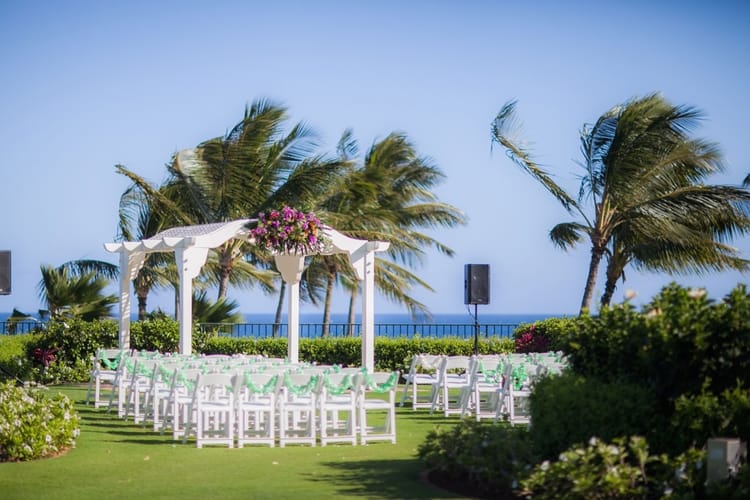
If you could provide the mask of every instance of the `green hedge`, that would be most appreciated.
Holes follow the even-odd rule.
[[[70,382],[84,382],[88,380],[91,358],[99,347],[117,347],[118,324],[112,320],[88,322],[78,321],[52,323],[44,333],[0,337],[0,358],[1,378],[16,378],[47,383]],[[374,344],[376,369],[407,371],[414,354],[425,353],[455,355],[468,355],[473,353],[474,341],[455,338],[433,338],[399,339],[376,338]],[[207,354],[260,354],[270,357],[287,358],[287,340],[283,338],[267,338],[263,339],[218,337],[213,334],[200,332],[196,329],[193,333],[193,352]],[[361,362],[361,338],[319,338],[299,340],[299,359],[305,361],[346,366],[359,366]],[[131,347],[137,350],[177,352],[179,337],[178,323],[173,320],[164,318],[131,323]],[[480,339],[478,347],[481,353],[510,353],[515,349],[512,339]],[[33,353],[38,347],[54,353],[55,361],[45,368],[35,360]]]

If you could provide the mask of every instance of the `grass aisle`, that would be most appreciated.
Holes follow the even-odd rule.
[[[314,499],[320,498],[415,499],[460,497],[432,487],[421,480],[422,465],[415,456],[417,447],[436,424],[454,425],[458,420],[429,415],[426,411],[413,412],[410,408],[398,409],[397,418],[398,444],[376,443],[365,446],[336,445],[309,447],[294,446],[285,448],[247,447],[240,449],[213,447],[197,449],[193,443],[183,445],[139,425],[124,421],[99,409],[84,405],[86,388],[78,386],[53,387],[74,400],[81,419],[81,432],[76,448],[61,457],[21,463],[0,463],[0,498],[9,499],[172,498]]]

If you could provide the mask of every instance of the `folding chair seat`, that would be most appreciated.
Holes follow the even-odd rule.
[[[281,386],[282,376],[274,373],[254,373],[244,372],[233,375],[233,382],[236,410],[237,432],[237,444],[240,449],[246,444],[264,444],[274,448],[276,435],[275,430],[277,397]]]
[[[525,369],[522,364],[515,365],[510,362],[505,364],[502,383],[498,393],[499,400],[494,421],[497,422],[502,417],[508,420],[512,426],[517,423],[530,423],[530,416],[528,412],[528,400],[531,394],[531,387],[526,382],[521,372],[525,373]]]
[[[412,401],[412,409],[415,410],[419,408],[431,408],[433,395],[432,392],[427,399],[419,400],[419,390],[420,386],[429,386],[433,391],[436,386],[437,380],[437,370],[442,359],[442,355],[420,354],[415,354],[412,359],[409,371],[404,377],[405,382],[404,388],[399,406],[403,406],[408,399]],[[409,388],[411,385],[411,395],[409,398]]]
[[[387,372],[361,373],[357,378],[357,392],[358,430],[361,444],[366,444],[375,441],[389,441],[396,444],[395,396],[400,372]],[[375,412],[375,421],[371,418]]]
[[[234,423],[235,407],[233,394],[232,375],[225,373],[209,373],[205,374],[199,374],[195,382],[192,400],[187,409],[188,421],[184,432],[183,443],[186,443],[189,436],[194,435],[196,439],[196,447],[201,449],[204,445],[217,444],[224,444],[231,448],[234,446]]]
[[[279,419],[279,446],[283,447],[288,444],[308,444],[315,447],[316,441],[316,394],[318,382],[320,375],[316,374],[294,373],[287,373],[283,374],[283,384],[278,403]]]
[[[86,400],[86,404],[89,404],[93,391],[93,403],[95,408],[107,405],[101,398],[101,384],[104,383],[112,387],[117,376],[117,368],[126,351],[118,349],[98,349],[92,359],[92,368],[90,372],[90,379],[87,391]]]
[[[357,433],[356,422],[357,418],[356,405],[356,395],[355,379],[357,373],[338,372],[323,374],[319,377],[317,396],[320,437],[321,445],[325,447],[328,443],[339,442],[349,443],[353,445],[357,445]],[[340,418],[345,414],[345,419]]]
[[[471,356],[446,356],[441,360],[433,390],[433,395],[431,407],[431,413],[441,409],[446,417],[452,414],[460,414],[462,410],[461,405],[461,399],[462,391],[466,390],[470,383],[469,374],[471,368],[472,360]]]

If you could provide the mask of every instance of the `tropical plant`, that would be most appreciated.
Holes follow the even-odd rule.
[[[444,175],[431,159],[420,155],[404,133],[391,133],[384,139],[373,143],[358,165],[357,159],[359,148],[350,131],[346,130],[338,144],[338,155],[348,166],[347,171],[332,188],[328,197],[322,204],[326,211],[326,221],[339,230],[354,238],[389,242],[390,246],[384,257],[376,256],[375,267],[375,282],[378,289],[393,301],[404,304],[413,316],[429,313],[427,307],[410,295],[416,285],[432,290],[427,282],[408,270],[421,263],[427,248],[434,248],[447,255],[453,255],[453,250],[422,231],[426,228],[451,227],[466,223],[466,217],[459,209],[439,200],[431,190],[443,180]],[[335,256],[326,256],[323,265],[326,270],[328,283],[324,308],[324,324],[328,318],[333,285],[337,281],[348,290],[352,298],[350,305],[350,322],[353,316],[353,305],[358,292],[358,284],[351,269]]]
[[[724,243],[736,235],[746,233],[750,227],[748,216],[750,193],[741,187],[702,184],[708,176],[722,170],[721,155],[716,144],[689,137],[702,114],[690,106],[674,106],[658,94],[631,100],[604,113],[593,126],[585,125],[580,133],[584,172],[577,200],[551,179],[551,175],[534,161],[530,153],[516,137],[519,128],[515,115],[516,102],[512,101],[503,106],[492,124],[492,140],[504,147],[512,160],[536,179],[572,214],[577,214],[581,220],[558,224],[550,232],[551,241],[565,250],[587,237],[591,245],[591,257],[581,305],[581,311],[589,310],[601,260],[607,256],[607,282],[601,302],[609,303],[617,281],[624,278],[624,269],[629,263],[640,269],[673,273],[733,269],[746,270],[749,263],[738,256],[738,250]],[[591,211],[586,209],[585,203],[591,203]]]
[[[211,301],[204,290],[194,293],[193,302],[193,322],[200,324],[241,323],[244,322],[243,316],[237,312],[238,304],[236,301],[230,300],[223,298],[216,301]]]
[[[104,295],[104,290],[108,284],[108,280],[98,276],[92,271],[77,275],[65,264],[56,268],[42,264],[41,269],[42,277],[37,287],[41,301],[45,303],[51,319],[77,318],[85,320],[91,320],[105,318],[111,316],[111,308],[117,301],[117,297],[113,295]]]
[[[245,112],[242,120],[225,135],[208,140],[189,150],[183,150],[174,155],[168,167],[168,178],[164,185],[157,189],[135,174],[123,168],[119,170],[144,190],[156,210],[170,210],[175,220],[184,225],[197,225],[235,220],[285,204],[298,207],[307,207],[325,190],[340,171],[340,161],[313,154],[317,147],[314,132],[302,123],[295,124],[288,133],[284,133],[283,126],[287,118],[286,108],[265,100],[256,100]],[[243,286],[259,283],[267,293],[273,291],[273,280],[276,274],[268,270],[269,264],[268,258],[258,255],[258,249],[243,240],[233,239],[213,250],[204,269],[205,285],[217,285],[219,298],[226,297],[228,285]]]
[[[156,209],[149,196],[139,184],[135,182],[121,194],[118,212],[119,219],[118,228],[118,238],[123,241],[137,241],[149,238],[178,222],[171,216],[172,211]],[[178,282],[176,267],[172,255],[164,252],[155,252],[146,254],[143,264],[136,274],[133,280],[133,284],[138,303],[138,318],[141,322],[146,319],[148,313],[147,308],[148,295],[154,287],[163,288]],[[117,165],[117,170],[124,170],[123,166]]]

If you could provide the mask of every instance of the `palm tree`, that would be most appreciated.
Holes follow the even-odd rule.
[[[750,194],[742,188],[701,184],[705,178],[722,169],[721,156],[715,144],[688,137],[702,114],[692,107],[672,105],[656,93],[642,98],[633,99],[604,113],[593,126],[584,126],[580,136],[584,171],[577,200],[553,181],[549,173],[540,167],[514,135],[518,129],[515,113],[515,101],[509,102],[500,110],[492,125],[492,139],[504,147],[512,160],[539,181],[563,206],[569,213],[578,215],[581,220],[558,224],[550,232],[551,241],[562,248],[567,249],[587,237],[591,244],[591,257],[581,305],[581,312],[589,310],[600,264],[605,255],[608,259],[607,280],[603,302],[608,304],[617,281],[623,277],[625,268],[630,262],[643,269],[677,272],[700,272],[710,269],[746,269],[748,263],[737,256],[737,250],[722,243],[726,239],[750,229],[746,215]],[[586,211],[585,202],[591,203],[591,212]]]
[[[245,110],[244,118],[225,135],[203,142],[195,148],[177,153],[168,166],[168,180],[160,189],[156,189],[131,172],[122,172],[141,186],[158,208],[170,211],[181,224],[190,225],[223,222],[252,216],[258,212],[285,204],[303,207],[318,195],[340,171],[339,161],[312,155],[317,146],[313,132],[302,123],[297,124],[286,134],[282,129],[288,115],[285,108],[264,100],[258,100]],[[273,279],[277,274],[266,269],[262,256],[255,256],[256,248],[240,240],[231,240],[213,251],[205,269],[208,283],[218,286],[218,298],[225,298],[230,283],[238,287],[259,282],[266,292],[273,291]]]
[[[65,265],[56,268],[46,265],[41,266],[42,278],[38,285],[39,296],[46,305],[51,320],[66,318],[78,318],[88,321],[111,317],[111,308],[117,301],[117,297],[113,295],[103,295],[104,290],[108,284],[108,280],[102,277],[98,277],[94,271],[77,274],[71,271],[71,266]]]
[[[118,213],[119,217],[118,231],[120,241],[136,241],[148,238],[173,225],[176,221],[170,220],[169,211],[160,211],[153,208],[150,198],[138,183],[134,183],[121,195]],[[138,302],[138,319],[142,321],[147,318],[147,302],[150,291],[155,287],[163,288],[177,282],[174,260],[170,254],[156,252],[146,255],[143,265],[134,278],[133,283]],[[121,165],[117,165],[118,170],[125,169]]]
[[[374,142],[359,165],[353,164],[358,152],[358,146],[348,129],[343,134],[338,147],[339,155],[349,166],[323,205],[328,223],[354,238],[386,241],[391,244],[385,258],[377,257],[375,265],[375,282],[379,290],[395,301],[404,304],[413,316],[420,314],[429,315],[428,308],[410,295],[413,286],[421,286],[431,290],[428,284],[406,269],[416,267],[423,259],[427,248],[433,248],[452,257],[453,250],[423,232],[424,228],[451,227],[467,223],[464,214],[457,208],[439,201],[431,190],[443,180],[444,175],[431,159],[418,155],[415,147],[403,133],[392,133],[382,140]],[[340,260],[328,256],[325,260],[328,276],[328,285],[324,307],[324,325],[329,318],[330,298],[336,280],[350,292],[350,322],[353,315],[353,305],[358,293],[358,285],[351,272]]]

